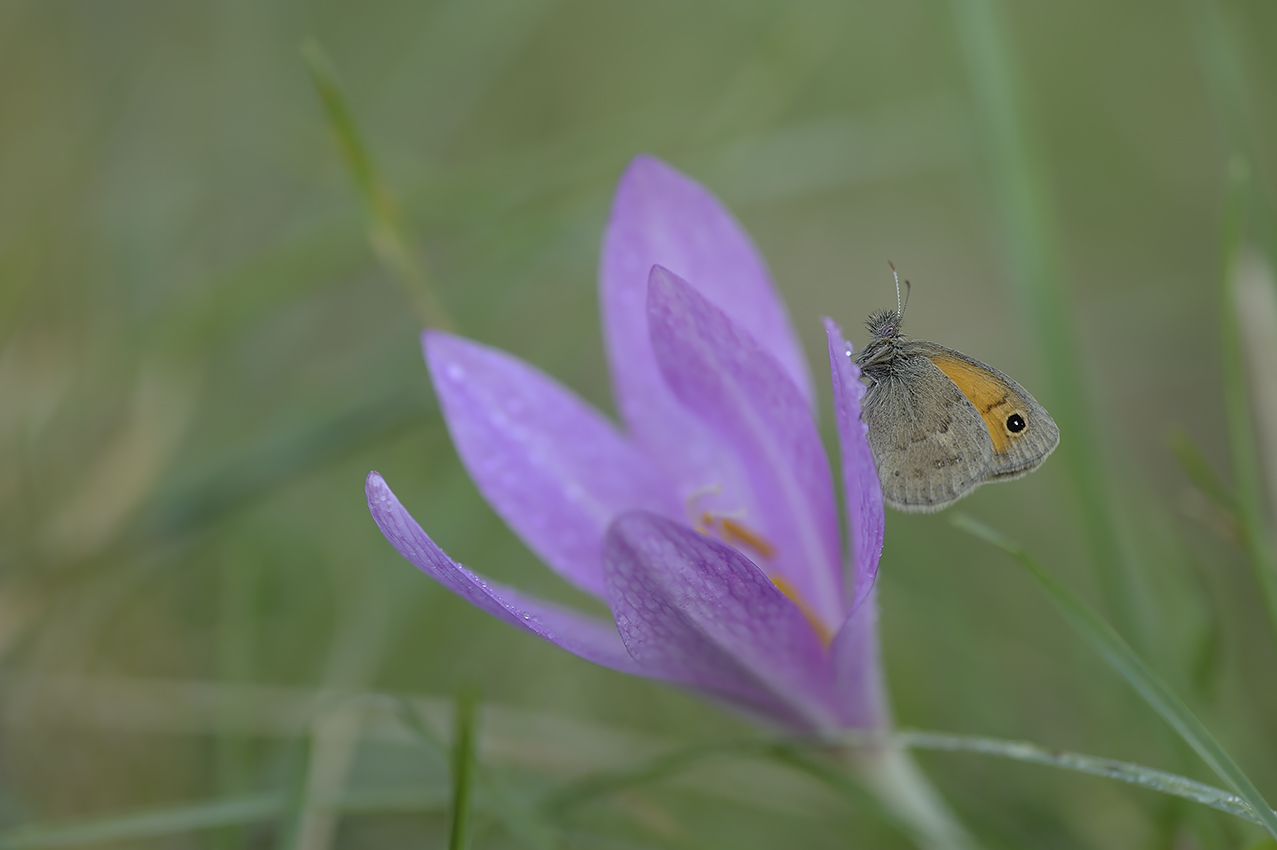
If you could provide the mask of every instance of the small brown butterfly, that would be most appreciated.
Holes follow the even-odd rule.
[[[1059,443],[1059,430],[1049,414],[1017,383],[994,368],[950,348],[923,340],[910,340],[901,333],[904,309],[896,276],[897,308],[872,314],[866,322],[872,338],[856,360],[869,385],[861,409],[886,504],[905,512],[929,512],[942,510],[986,482],[1015,479],[1039,467]]]

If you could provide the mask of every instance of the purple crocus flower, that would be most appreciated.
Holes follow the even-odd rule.
[[[453,592],[491,614],[593,662],[628,673],[668,680],[792,730],[882,729],[888,721],[878,659],[874,583],[885,530],[881,492],[859,412],[864,388],[838,326],[825,320],[847,509],[848,552],[845,565],[832,478],[814,419],[814,393],[805,360],[764,264],[742,227],[708,191],[659,160],[639,156],[621,179],[602,249],[601,298],[607,349],[624,431],[549,376],[503,352],[436,330],[422,335],[426,359],[456,450],[485,498],[527,545],[568,582],[607,603],[615,620],[611,623],[490,581],[453,561],[426,535],[375,471],[367,478],[366,497],[377,525],[402,555]]]

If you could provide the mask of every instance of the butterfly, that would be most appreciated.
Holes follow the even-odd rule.
[[[872,339],[855,360],[869,385],[862,403],[862,417],[868,429],[868,440],[882,486],[885,503],[906,513],[940,511],[987,482],[1015,479],[1038,468],[1059,443],[1059,429],[1047,411],[1020,385],[1000,371],[962,353],[930,341],[908,339],[901,331],[909,286],[906,280],[906,299],[902,304],[896,275],[897,307],[872,314],[866,323]]]

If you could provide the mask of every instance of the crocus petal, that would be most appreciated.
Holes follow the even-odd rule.
[[[610,529],[604,546],[608,597],[622,638],[633,657],[654,675],[692,686],[754,709],[786,725],[807,728],[831,728],[836,721],[832,702],[830,656],[802,612],[772,584],[759,568],[735,550],[689,528],[651,514],[633,512],[618,519]]]
[[[644,155],[633,160],[618,186],[604,240],[600,269],[601,303],[605,336],[618,407],[636,438],[684,492],[718,483],[729,489],[734,485],[732,464],[718,450],[716,438],[677,403],[662,380],[651,352],[645,312],[648,278],[653,265],[660,264],[681,275],[743,327],[776,359],[809,405],[814,397],[805,359],[761,257],[743,229],[710,192],[659,160]]]
[[[863,730],[883,730],[889,722],[885,685],[883,681],[877,628],[878,610],[875,591],[871,589],[866,596],[850,615],[834,639],[832,646],[835,698],[842,727]]]
[[[860,371],[852,357],[852,346],[844,338],[839,327],[827,317],[824,321],[827,334],[836,422],[839,437],[853,580],[851,609],[857,608],[868,595],[875,581],[885,536],[884,506],[880,482],[867,440],[867,427],[861,419],[861,400],[866,390],[860,379]]]
[[[546,601],[527,596],[518,591],[487,580],[451,560],[426,534],[401,504],[379,474],[373,471],[366,479],[366,496],[373,518],[384,535],[405,558],[449,590],[489,614],[547,640],[586,660],[627,673],[647,675],[628,653],[614,625]]]
[[[618,433],[613,425],[569,390],[531,366],[503,352],[445,333],[429,331],[423,334],[423,344],[436,392],[456,449],[476,485],[501,517],[539,556],[568,581],[602,599],[603,595],[602,540],[610,521],[625,510],[644,509],[679,517],[683,510],[673,488],[638,449]]]
[[[652,272],[649,285],[648,318],[655,358],[675,396],[698,415],[735,451],[750,478],[754,512],[741,520],[771,543],[775,554],[761,562],[769,574],[784,578],[831,635],[845,619],[837,519],[830,469],[813,418],[799,391],[779,365],[755,340],[688,284],[658,265]]]

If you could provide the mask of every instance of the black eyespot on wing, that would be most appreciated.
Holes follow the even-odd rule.
[[[1013,413],[1006,419],[1006,428],[1012,433],[1018,433],[1024,430],[1026,426],[1026,422],[1022,416],[1018,413]]]

